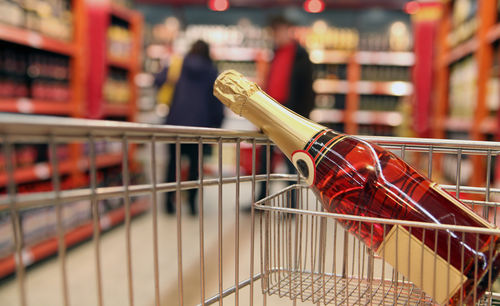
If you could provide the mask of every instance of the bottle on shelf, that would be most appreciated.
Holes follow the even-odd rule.
[[[109,27],[107,31],[108,45],[108,54],[111,58],[128,60],[130,57],[132,45],[132,33],[127,27],[113,24]]]
[[[293,163],[321,201],[325,211],[353,215],[411,221],[460,225],[491,229],[491,225],[476,215],[461,202],[420,174],[391,152],[358,138],[336,132],[291,112],[275,101],[254,84],[235,71],[226,71],[217,78],[214,87],[214,94],[234,112],[246,118],[259,127],[281,150]],[[373,224],[372,226],[356,221],[339,221],[342,225],[396,268],[408,279],[420,287],[438,303],[450,302],[454,304],[461,302],[468,304],[482,296],[487,289],[490,279],[495,280],[500,270],[500,249],[499,237],[490,235],[448,231],[427,231],[413,226],[409,231],[406,226]],[[407,246],[411,243],[413,247],[422,250],[421,260],[432,260],[433,266],[409,261],[409,256],[384,256],[399,251],[397,244]],[[412,265],[418,268],[418,272],[409,272]],[[432,290],[434,284],[438,290]],[[449,257],[448,252],[455,255]]]
[[[29,98],[54,102],[65,102],[71,100],[69,82],[69,60],[67,57],[28,48],[5,45],[3,49],[0,49],[0,98]]]

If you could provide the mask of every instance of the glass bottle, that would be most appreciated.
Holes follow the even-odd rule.
[[[475,227],[491,229],[491,225],[475,214],[461,202],[416,171],[393,153],[361,139],[333,131],[294,113],[272,99],[255,84],[247,80],[238,72],[229,70],[220,75],[214,84],[214,95],[235,113],[246,118],[259,127],[282,151],[295,165],[322,203],[325,211],[360,216]],[[470,304],[485,292],[490,282],[495,280],[500,270],[499,241],[498,236],[482,234],[455,232],[448,230],[435,231],[414,227],[409,231],[407,226],[373,224],[339,220],[341,224],[373,250],[394,266],[398,266],[401,273],[441,304],[447,303],[456,304],[460,302]],[[397,248],[402,251],[411,243],[412,250],[422,250],[421,255],[416,252],[412,253],[414,261],[395,256],[388,256]],[[427,260],[433,260],[431,265],[419,265]],[[411,266],[414,273],[405,275]],[[424,271],[416,273],[416,269]]]

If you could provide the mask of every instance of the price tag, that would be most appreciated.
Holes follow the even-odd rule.
[[[25,267],[30,265],[34,262],[34,258],[32,252],[28,250],[23,250],[21,254],[22,260],[22,262]],[[16,264],[18,264],[18,258],[16,255],[15,258]]]
[[[34,109],[33,103],[32,103],[30,99],[24,98],[19,98],[17,101],[17,108],[20,113],[33,113]]]
[[[44,180],[49,178],[50,176],[50,170],[47,164],[38,164],[34,166],[34,171],[37,178],[42,179]]]
[[[111,220],[109,217],[110,216],[105,215],[100,218],[100,222],[101,230],[104,230],[102,231],[109,229],[111,226],[112,225]]]
[[[39,48],[42,46],[43,38],[39,34],[31,32],[31,33],[28,34],[27,40],[29,45],[35,48]]]

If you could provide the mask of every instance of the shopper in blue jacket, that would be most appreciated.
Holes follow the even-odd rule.
[[[219,73],[211,60],[209,46],[204,41],[198,40],[193,45],[183,61],[180,75],[176,84],[169,112],[164,123],[171,125],[217,128],[221,126],[223,118],[223,104],[218,101],[213,94],[213,84]],[[198,179],[198,144],[181,144],[181,154],[189,157],[189,180],[194,180]],[[176,171],[175,144],[170,144],[169,147],[170,154],[166,172],[167,182],[175,181]],[[197,189],[191,189],[188,193],[188,197],[191,215],[196,215],[197,211],[196,200]],[[166,194],[165,208],[166,212],[171,214],[175,212],[174,197],[176,192],[171,192]],[[168,71],[166,67],[157,77],[154,82],[158,88],[166,81]],[[204,147],[205,152],[209,151]]]

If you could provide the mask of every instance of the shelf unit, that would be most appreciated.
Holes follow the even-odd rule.
[[[436,80],[434,89],[436,105],[433,114],[433,120],[432,135],[437,138],[446,138],[448,132],[457,132],[467,134],[467,138],[474,140],[485,140],[489,134],[496,136],[498,126],[497,119],[488,114],[487,102],[488,84],[492,68],[494,52],[494,44],[500,37],[500,21],[497,21],[497,1],[477,1],[478,8],[474,18],[480,21],[472,36],[454,47],[449,45],[448,36],[454,31],[452,23],[452,16],[454,1],[442,2],[442,12],[439,22],[438,33],[436,37],[437,53],[435,64],[435,76]],[[452,67],[466,58],[472,58],[476,61],[477,85],[477,93],[475,99],[470,107],[473,112],[471,119],[453,117],[448,113],[452,107],[450,96],[451,91],[450,80]],[[475,170],[471,178],[471,184],[478,186],[484,183],[486,174],[483,169],[484,159],[476,158],[472,160]]]
[[[324,78],[316,78],[312,86],[317,95],[345,95],[345,109],[316,108],[311,114],[311,119],[328,124],[343,124],[346,133],[357,134],[361,125],[378,125],[392,127],[398,126],[402,121],[402,116],[398,112],[377,110],[360,110],[360,95],[379,95],[395,97],[404,97],[413,95],[413,86],[411,82],[405,80],[377,81],[362,80],[362,72],[363,66],[368,65],[381,67],[388,66],[402,67],[411,69],[415,60],[412,52],[384,52],[356,51],[352,52],[332,50],[333,51],[311,50],[310,55],[311,61],[317,65],[346,65],[345,79],[339,78],[334,79]]]
[[[118,118],[130,121],[135,120],[136,108],[135,101],[137,95],[133,81],[139,70],[142,18],[140,14],[130,9],[107,3],[105,12],[108,19],[114,16],[129,23],[133,36],[130,58],[119,58],[105,57],[104,66],[106,70],[112,67],[127,71],[128,84],[132,88],[130,102],[124,105],[107,104],[100,100],[99,115],[89,117],[89,88],[86,83],[97,73],[92,68],[92,60],[87,53],[95,47],[92,43],[93,32],[91,32],[93,22],[87,13],[91,10],[93,3],[83,0],[68,0],[71,4],[71,9],[73,16],[73,33],[71,41],[58,40],[30,30],[0,23],[0,42],[8,45],[25,47],[43,52],[49,52],[56,55],[63,55],[69,59],[69,76],[68,85],[71,98],[66,101],[56,101],[33,99],[29,97],[11,98],[0,98],[0,112],[22,113],[37,115],[53,115],[77,118]],[[67,157],[59,162],[58,169],[60,175],[66,177],[72,186],[80,186],[85,175],[90,169],[89,160],[84,151],[84,145],[80,143],[69,143]],[[28,166],[15,168],[14,177],[16,187],[37,186],[46,186],[51,177],[52,168],[49,162],[39,162]],[[57,239],[50,237],[33,245],[25,246],[23,252],[28,260],[27,265],[56,253],[58,248]],[[92,221],[66,230],[66,246],[68,247],[90,238],[93,234]],[[100,152],[96,157],[96,168],[100,169],[117,167],[124,161],[122,152]],[[124,218],[124,209],[120,208],[101,215],[101,230],[106,230],[122,222]],[[15,268],[14,256],[9,255],[0,257],[0,278],[13,273]],[[149,203],[144,200],[137,200],[131,207],[131,215],[137,215],[149,208]],[[7,174],[0,171],[0,189],[5,190],[7,182]],[[134,145],[130,145],[129,156],[130,170],[134,164]],[[104,49],[106,42],[105,38],[102,43]],[[102,91],[102,79],[100,85]]]
[[[137,98],[138,94],[135,82],[135,78],[140,69],[140,57],[142,25],[143,23],[142,16],[136,11],[111,3],[91,3],[88,9],[88,18],[93,21],[89,26],[89,32],[94,34],[89,37],[90,49],[88,53],[88,59],[90,63],[87,83],[88,95],[87,117],[94,119],[118,118],[122,120],[131,121],[135,120],[137,109]],[[131,42],[129,55],[125,57],[118,57],[110,55],[108,51],[110,42],[108,41],[107,32],[111,24],[113,19],[117,19],[126,24],[131,34]],[[126,76],[128,87],[130,91],[130,97],[128,103],[111,103],[106,100],[103,93],[106,79],[112,69],[117,69],[123,72]]]

